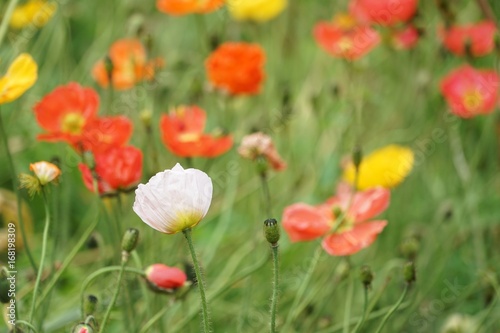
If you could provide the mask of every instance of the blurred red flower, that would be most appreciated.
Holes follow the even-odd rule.
[[[334,57],[344,58],[348,60],[355,60],[360,58],[367,54],[380,43],[380,37],[377,31],[366,25],[360,25],[352,16],[345,14],[341,14],[336,16],[333,22],[321,22],[315,25],[313,34],[320,47]]]
[[[363,23],[376,24],[387,26],[391,26],[402,22],[406,22],[414,16],[417,10],[418,4],[418,0],[400,0],[396,1],[392,0],[351,0],[349,7],[350,13]]]
[[[95,153],[99,153],[104,152],[112,147],[123,146],[127,144],[132,134],[133,128],[132,122],[126,116],[111,116],[105,117],[95,118],[86,125],[84,129],[82,141],[82,149],[85,151],[91,151]]]
[[[493,70],[477,70],[467,64],[454,70],[445,77],[441,82],[441,91],[451,110],[451,112],[462,118],[468,118],[483,114],[489,114],[494,110],[498,103],[498,91],[500,80],[499,75]]]
[[[354,254],[372,244],[388,223],[384,220],[369,221],[369,219],[381,213],[388,207],[390,200],[390,190],[378,187],[351,195],[351,190],[339,189],[337,195],[319,206],[312,206],[300,203],[285,208],[283,219],[283,227],[293,242],[312,240],[324,236],[322,246],[327,253],[334,256],[344,256]]]
[[[142,168],[143,156],[140,150],[132,146],[127,146],[123,147],[115,147],[110,149],[105,152],[95,153],[94,156],[95,168],[94,170],[97,177],[99,194],[114,192],[118,190],[126,190],[138,184],[142,174]],[[82,173],[83,180],[85,185],[90,191],[94,191],[93,179],[92,172],[86,164],[79,164],[79,168]]]
[[[495,37],[498,35],[495,23],[490,21],[485,21],[474,24],[458,26],[458,25],[451,27],[448,30],[440,29],[439,33],[446,48],[451,52],[457,55],[461,56],[465,55],[468,50],[472,55],[477,57],[486,55],[492,52],[495,47]]]
[[[205,111],[197,106],[182,106],[161,117],[160,127],[163,141],[170,151],[177,156],[186,157],[215,157],[225,153],[232,147],[233,141],[231,136],[227,135],[214,135],[204,134],[204,130],[206,122],[206,115]]]
[[[145,269],[146,277],[148,283],[159,290],[166,291],[178,288],[184,286],[187,280],[187,276],[183,271],[176,267],[170,267],[166,265],[162,264],[154,264]]]
[[[135,39],[124,39],[114,42],[110,48],[108,56],[111,61],[111,76],[113,88],[120,90],[129,89],[139,82],[153,78],[156,70],[164,65],[162,59],[155,59],[148,61],[145,48],[139,40]],[[92,74],[94,78],[101,87],[109,87],[109,76],[107,66],[105,60],[101,59],[93,66]]]
[[[224,4],[224,0],[157,0],[157,6],[158,10],[164,13],[172,15],[183,15],[196,13],[199,14],[208,13],[218,9]]]
[[[255,94],[259,92],[261,84],[265,77],[264,68],[265,58],[265,54],[262,48],[257,44],[252,44],[239,42],[227,42],[218,47],[207,59],[205,64],[208,78],[213,85],[218,88],[233,94]]]
[[[78,83],[69,83],[68,85],[58,87],[51,92],[35,105],[34,109],[37,121],[42,128],[48,132],[38,136],[38,140],[49,141],[65,141],[73,145],[81,142],[85,126],[95,118],[98,110],[99,98],[96,92],[90,88],[81,87]]]
[[[420,34],[417,28],[411,25],[408,25],[401,30],[397,30],[392,33],[392,43],[395,48],[401,50],[406,50],[411,49],[416,46],[420,38]]]

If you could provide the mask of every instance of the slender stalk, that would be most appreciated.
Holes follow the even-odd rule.
[[[261,172],[260,177],[262,184],[264,195],[264,199],[265,211],[267,215],[267,218],[270,218],[272,216],[271,213],[271,198],[268,184],[267,179],[267,172],[263,171],[265,172]]]
[[[195,250],[193,244],[191,234],[191,229],[189,228],[182,231],[187,241],[192,258],[195,270],[199,292],[200,293],[202,312],[202,322],[203,332],[207,333],[211,332],[210,321],[207,302],[205,294],[205,290],[204,283],[200,267]]]
[[[271,245],[273,261],[273,288],[271,306],[271,333],[277,333],[276,326],[276,317],[278,297],[279,283],[279,267],[278,248],[278,244],[274,244],[276,245]]]
[[[8,28],[8,23],[9,23],[15,8],[18,2],[18,0],[10,0],[10,2],[4,15],[0,25],[0,47],[2,44]]]
[[[362,326],[366,318],[368,311],[368,289],[366,286],[364,289],[364,303],[363,312],[361,318],[358,323],[354,329],[353,333],[357,333],[359,329],[361,329]]]
[[[50,223],[51,216],[50,215],[50,210],[46,192],[42,186],[42,193],[44,201],[45,213],[45,225],[43,233],[42,248],[40,263],[33,292],[32,302],[29,314],[29,322],[31,323],[33,320],[38,290],[40,285],[41,278],[43,274],[43,271],[46,253]]]
[[[102,321],[101,323],[100,332],[105,332],[105,328],[113,307],[116,302],[117,299],[120,291],[121,284],[125,270],[125,266],[127,262],[128,255],[125,255],[122,259],[118,277],[118,279],[114,293],[111,301],[106,311]]]
[[[141,328],[140,333],[144,333],[148,331],[153,325],[167,313],[170,308],[170,307],[165,306],[153,316],[152,316],[150,320]]]
[[[344,321],[344,325],[343,332],[345,333],[349,333],[349,329],[350,327],[349,323],[351,315],[352,304],[354,289],[354,285],[352,273],[349,273],[349,278],[347,294],[345,306]]]
[[[382,321],[377,330],[375,333],[379,333],[382,332],[382,329],[388,320],[391,316],[399,307],[402,303],[408,292],[410,284],[407,283],[403,292],[401,296],[397,302],[387,313],[382,320]]]
[[[29,328],[31,332],[32,330],[34,333],[38,333],[37,329],[31,324],[30,323],[23,320],[16,320],[16,325],[23,325]]]
[[[0,111],[0,133],[6,154],[11,174],[13,185],[13,190],[16,195],[17,203],[17,212],[21,235],[21,237],[24,246],[24,250],[33,269],[36,273],[38,269],[30,250],[26,234],[22,212],[22,202],[18,187],[17,177],[14,164],[12,155],[10,152],[8,145],[8,140],[2,118],[2,114]]]

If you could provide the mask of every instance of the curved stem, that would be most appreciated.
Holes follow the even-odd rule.
[[[49,205],[45,189],[42,186],[42,193],[44,201],[46,219],[45,217],[45,225],[43,234],[42,247],[42,251],[41,256],[40,263],[33,292],[33,295],[31,307],[29,315],[29,322],[31,323],[33,319],[33,316],[35,309],[37,295],[40,284],[41,279],[43,272],[44,264],[46,253],[47,244],[50,225],[50,214]]]
[[[37,329],[31,324],[30,323],[23,320],[16,320],[16,325],[23,325],[27,327],[32,331],[36,333],[38,333]]]
[[[406,284],[405,288],[401,296],[397,302],[387,313],[384,317],[381,323],[376,332],[376,333],[380,333],[382,330],[382,329],[388,320],[391,316],[399,307],[402,303],[407,294],[410,285],[408,284]]]
[[[0,111],[0,133],[8,161],[12,179],[13,186],[13,190],[16,195],[17,203],[17,212],[21,235],[24,247],[24,250],[32,267],[34,272],[38,272],[38,269],[30,250],[26,234],[22,212],[22,203],[21,196],[19,192],[17,181],[17,177],[14,164],[13,159],[8,146],[8,139],[5,131],[5,127],[3,123],[2,114]]]
[[[271,246],[272,251],[273,263],[273,289],[271,307],[271,333],[277,333],[276,326],[276,321],[277,303],[278,299],[279,281],[279,268],[278,247],[277,243],[275,246]]]
[[[5,14],[2,19],[0,27],[0,46],[2,45],[4,38],[8,28],[9,23],[15,8],[18,2],[18,0],[10,0],[10,2],[5,13]]]
[[[192,258],[195,270],[199,292],[200,293],[202,312],[202,320],[203,332],[207,333],[211,332],[210,319],[208,311],[208,307],[205,294],[205,290],[203,278],[195,250],[193,244],[191,234],[191,229],[189,228],[182,231],[188,243]]]
[[[105,332],[105,328],[113,307],[118,297],[120,290],[121,284],[123,277],[125,269],[125,266],[127,262],[127,255],[122,258],[118,279],[117,284],[111,301],[106,311],[101,323],[100,332]]]
[[[365,287],[364,290],[364,306],[362,316],[358,323],[354,329],[353,333],[357,333],[358,331],[362,326],[366,318],[368,311],[368,287]]]

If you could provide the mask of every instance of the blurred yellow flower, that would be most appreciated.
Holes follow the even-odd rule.
[[[39,28],[45,25],[52,17],[57,8],[57,4],[54,2],[48,2],[44,0],[29,0],[28,2],[22,5],[17,6],[14,11],[11,18],[10,23],[11,28],[18,29],[22,29],[28,26],[32,25]]]
[[[227,5],[230,13],[235,19],[239,20],[243,20],[266,21],[271,19],[277,16],[284,10],[287,5],[287,0],[227,0]]]
[[[37,64],[29,54],[23,53],[17,57],[8,69],[6,74],[0,78],[0,104],[8,103],[18,98],[36,82],[37,78]]]
[[[0,253],[4,252],[8,250],[9,228],[9,224],[11,223],[15,224],[15,228],[19,230],[19,218],[17,208],[17,199],[14,192],[4,189],[0,189]],[[28,237],[28,242],[32,235],[32,218],[27,204],[23,200],[21,203],[21,212],[25,231]],[[15,239],[16,249],[20,250],[24,246],[22,237],[20,235]]]
[[[392,188],[400,184],[412,169],[414,161],[414,154],[411,149],[403,146],[393,145],[389,145],[372,152],[361,161],[359,172],[358,189],[362,190],[378,186],[388,188]],[[353,163],[350,161],[344,171],[343,179],[354,185],[355,179],[355,169]]]

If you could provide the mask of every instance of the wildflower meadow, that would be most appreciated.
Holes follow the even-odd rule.
[[[3,0],[0,4],[0,290],[2,317],[0,332],[143,333],[261,333],[500,333],[500,2],[496,0],[100,0]]]

